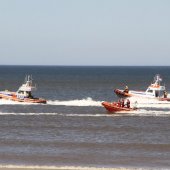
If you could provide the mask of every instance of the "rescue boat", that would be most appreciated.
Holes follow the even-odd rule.
[[[122,107],[119,102],[113,102],[113,103],[105,101],[106,102],[102,102],[102,104],[108,112],[113,113],[125,111],[126,112],[133,111],[137,109],[136,107],[132,107],[134,108],[125,106]]]
[[[3,99],[15,101],[19,102],[34,103],[41,103],[45,104],[47,102],[46,100],[41,98],[37,98],[33,97],[31,91],[32,93],[32,90],[36,88],[36,87],[32,85],[32,79],[30,75],[28,75],[27,77],[26,75],[25,81],[19,88],[17,92],[12,92],[7,90],[3,91],[0,91],[0,98]]]
[[[115,92],[117,96],[122,97],[134,97],[132,96],[140,97],[151,98],[155,98],[162,101],[170,101],[170,98],[168,98],[166,92],[167,94],[165,86],[162,86],[161,83],[162,79],[161,79],[160,75],[156,75],[154,78],[154,82],[149,85],[146,91],[135,91],[131,90],[127,91],[127,89],[125,90],[115,89],[114,92]]]

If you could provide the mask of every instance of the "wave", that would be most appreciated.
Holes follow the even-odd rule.
[[[88,98],[79,100],[78,99],[74,100],[63,101],[57,100],[53,101],[51,100],[47,101],[47,104],[52,105],[57,105],[72,106],[100,106],[101,108],[101,102],[103,101],[96,101],[89,97]]]
[[[102,107],[101,103],[103,102],[101,101],[97,101],[92,99],[92,98],[89,97],[84,99],[66,100],[48,100],[46,105],[51,105],[74,106],[93,106]],[[130,99],[131,103],[131,106],[135,106],[136,104],[134,103],[137,103],[137,107],[140,108],[169,108],[170,110],[170,102],[166,101],[159,101],[155,99],[148,99],[137,97],[131,97]],[[43,105],[45,104],[33,103],[25,103],[8,100],[2,99],[0,101],[0,105]]]
[[[104,113],[102,114],[80,114],[68,113],[70,114],[66,113],[32,113],[34,112],[30,113],[32,112],[28,113],[20,113],[8,112],[10,113],[4,112],[0,112],[0,115],[23,115],[27,116],[32,115],[55,115],[59,116],[72,117],[105,117],[110,116]]]
[[[67,170],[65,169],[70,170],[116,170],[118,169],[129,170],[133,168],[123,167],[116,168],[112,167],[114,168],[110,167],[102,167],[104,166],[100,167],[99,166],[95,167],[81,166],[47,166],[43,165],[45,166],[31,165],[33,166],[29,165],[30,166],[26,165],[0,165],[0,168],[5,169],[24,169],[37,170],[35,169],[40,170],[45,170],[49,169],[54,170]],[[140,168],[139,168],[140,170],[142,169]],[[136,167],[135,169],[137,169]]]
[[[161,101],[156,98],[151,98],[137,97],[130,97],[129,100],[133,103],[137,101],[138,103],[145,104],[165,104],[169,103],[170,105],[170,102],[166,101]]]
[[[166,101],[159,101],[156,99],[146,99],[140,98],[134,97],[136,98],[130,98],[131,103],[132,107],[137,105],[138,108],[152,108],[150,107],[155,108],[170,108],[170,102]],[[64,101],[57,100],[53,101],[51,100],[47,101],[47,104],[50,105],[56,105],[73,106],[95,106],[102,107],[101,103],[104,101],[97,101],[92,99],[92,98],[89,97],[85,99],[68,100]]]
[[[96,101],[89,97],[85,99],[67,100],[63,101],[57,100],[47,100],[47,105],[57,105],[72,106],[101,106],[101,101]],[[2,99],[0,101],[1,106],[2,105],[43,105],[45,104],[35,103],[27,103],[8,100]]]
[[[152,108],[150,109],[155,108],[166,109],[170,109],[170,102],[168,101],[160,101],[157,99],[144,98],[138,97],[132,97],[128,99],[131,101],[131,106],[135,106],[142,109],[143,108]]]
[[[129,114],[127,115],[136,116],[154,116],[165,117],[169,117],[170,115],[170,111],[164,111],[152,110],[140,109],[136,111]]]
[[[43,115],[54,115],[66,117],[106,117],[123,116],[158,116],[162,117],[164,116],[169,117],[170,115],[170,110],[168,111],[149,110],[143,109],[137,109],[139,110],[131,111],[132,112],[127,111],[123,111],[111,114],[107,114],[107,112],[105,111],[102,113],[93,114],[83,113],[79,114],[69,113],[57,113],[53,112],[49,113],[45,112],[38,113],[34,112],[26,113],[22,113],[6,112],[0,112],[0,115],[13,115],[20,116],[18,115],[27,116],[31,116],[36,115],[34,116]]]

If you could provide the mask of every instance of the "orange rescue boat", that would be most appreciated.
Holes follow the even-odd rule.
[[[20,86],[17,92],[12,92],[7,90],[3,91],[0,91],[0,98],[3,99],[15,101],[19,102],[34,103],[41,103],[45,104],[47,102],[46,100],[41,98],[37,98],[33,97],[31,92],[32,92],[33,89],[35,89],[35,86],[32,86],[32,80],[31,76],[26,76],[25,83]]]
[[[129,106],[130,102],[129,104],[124,106],[123,104],[123,106],[119,103],[121,102],[111,102],[113,103],[109,102],[105,101],[106,102],[102,102],[102,104],[105,108],[105,109],[111,113],[119,112],[124,111],[133,111],[137,109],[136,107],[131,108],[133,107],[130,107],[130,104]]]

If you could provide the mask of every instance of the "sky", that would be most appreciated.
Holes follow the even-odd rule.
[[[0,0],[0,65],[85,65],[89,66],[93,65],[116,66],[153,66],[157,65],[164,66],[170,66],[170,0]]]

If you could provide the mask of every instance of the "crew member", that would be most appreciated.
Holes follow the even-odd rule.
[[[129,107],[130,109],[130,100],[128,98],[126,104],[128,109]]]
[[[128,93],[129,91],[129,89],[127,85],[124,90],[125,93]]]
[[[122,99],[122,104],[121,102],[122,105],[120,106],[124,107],[125,106],[124,101],[124,99]]]
[[[164,98],[167,98],[168,93],[165,91],[164,92]]]
[[[117,105],[119,108],[121,105],[121,100],[118,100]]]

